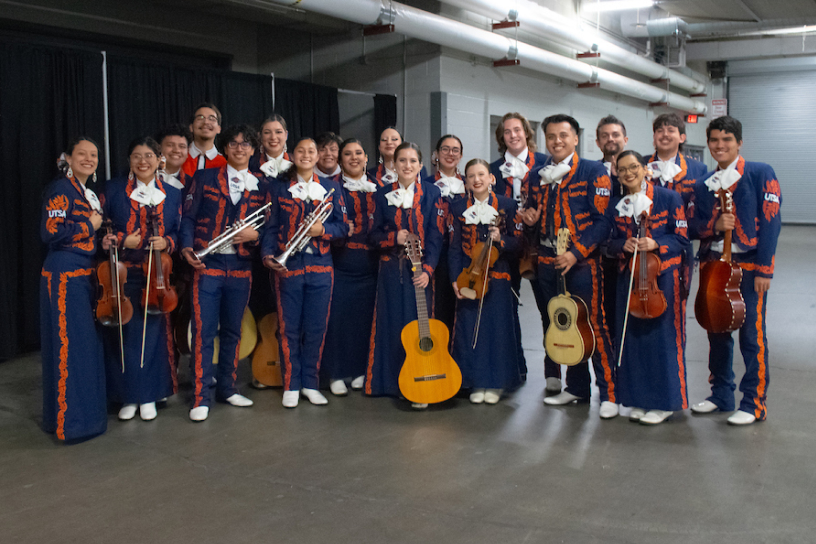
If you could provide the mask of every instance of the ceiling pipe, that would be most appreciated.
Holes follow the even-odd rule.
[[[671,85],[694,93],[704,93],[706,88],[705,83],[638,55],[624,48],[600,38],[592,31],[574,20],[546,8],[530,0],[516,0],[512,2],[505,0],[439,0],[444,3],[485,16],[498,21],[504,20],[519,21],[525,30],[531,30],[544,39],[575,49],[580,53],[587,52],[599,52],[602,59],[653,79],[668,79]]]
[[[495,59],[517,59],[527,68],[580,83],[598,83],[602,89],[643,100],[650,103],[660,103],[677,109],[705,115],[707,107],[703,102],[661,89],[606,70],[486,31],[396,2],[376,0],[300,0],[296,3],[298,8],[335,17],[363,25],[382,24],[394,24],[399,33],[407,36],[479,56]],[[291,5],[292,0],[266,0],[278,4]]]
[[[816,25],[816,18],[767,20],[760,22],[728,21],[716,21],[700,23],[688,23],[682,19],[674,16],[662,17],[653,17],[646,20],[634,13],[623,13],[621,17],[621,28],[624,36],[630,38],[643,38],[665,36],[671,36],[679,32],[700,40],[702,36],[719,38],[740,37],[750,33],[769,32],[776,30],[785,30]],[[656,13],[651,11],[650,16]]]

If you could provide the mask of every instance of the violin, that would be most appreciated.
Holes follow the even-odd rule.
[[[523,247],[521,256],[519,260],[519,272],[521,277],[525,279],[532,280],[536,279],[538,258],[537,243],[537,238],[540,228],[540,219],[538,225],[534,230],[527,229],[527,232],[523,238]],[[525,207],[527,199],[523,191],[520,196],[521,200],[521,212]]]
[[[667,302],[664,294],[657,285],[657,279],[661,266],[661,259],[652,251],[639,251],[633,260],[632,271],[635,276],[633,288],[630,294],[629,309],[631,315],[641,319],[650,319],[657,318],[667,310]],[[641,215],[639,229],[638,240],[646,238],[646,226],[648,219],[646,212]]]
[[[159,314],[172,312],[178,304],[178,298],[175,288],[170,284],[169,280],[172,273],[172,259],[168,253],[153,248],[151,243],[147,256],[142,264],[142,268],[146,279],[146,284],[142,291],[142,304],[147,314]],[[159,236],[158,221],[158,215],[154,207],[150,212],[150,225],[152,236]]]
[[[130,321],[133,315],[133,308],[130,300],[124,293],[124,286],[127,280],[127,267],[118,260],[118,250],[114,243],[109,250],[109,259],[100,263],[97,267],[97,276],[100,294],[96,304],[96,319],[102,326],[115,327],[126,324]],[[107,235],[112,234],[113,230],[112,221],[106,220],[103,225]]]
[[[471,261],[470,265],[459,274],[456,281],[460,294],[465,298],[473,300],[482,299],[487,291],[489,270],[495,263],[499,256],[498,249],[494,247],[492,237],[488,231],[487,241],[475,243],[470,254],[478,256]],[[504,218],[503,210],[493,221],[491,225],[501,228]]]

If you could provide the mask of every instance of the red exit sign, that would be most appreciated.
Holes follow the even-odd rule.
[[[698,115],[694,114],[690,114],[686,116],[686,122],[690,124],[696,124],[698,121]]]

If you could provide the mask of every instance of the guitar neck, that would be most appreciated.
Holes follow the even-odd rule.
[[[732,231],[727,229],[724,233],[722,259],[727,262],[731,262]],[[726,191],[722,189],[720,190],[721,210],[725,213],[734,213],[733,207],[726,197]]]
[[[430,337],[430,332],[429,319],[427,309],[427,305],[425,293],[425,289],[414,284],[417,309],[418,323],[420,338],[421,339]],[[416,280],[423,272],[421,263],[412,263],[414,269],[413,276]]]

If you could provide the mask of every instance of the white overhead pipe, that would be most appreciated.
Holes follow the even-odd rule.
[[[706,88],[704,83],[640,56],[611,42],[602,39],[576,21],[544,7],[530,0],[440,0],[440,1],[499,21],[504,20],[519,21],[525,30],[530,29],[542,38],[584,52],[599,52],[604,60],[654,79],[668,79],[672,85],[693,93],[704,93]]]
[[[520,60],[523,66],[551,75],[580,83],[598,83],[603,89],[643,100],[652,103],[660,103],[681,110],[705,114],[707,107],[703,102],[669,92],[606,70],[486,31],[396,2],[376,0],[300,0],[296,2],[298,8],[339,18],[365,25],[374,24],[394,24],[400,34],[480,56],[496,59],[507,58]],[[294,0],[266,0],[277,4],[292,5]]]

